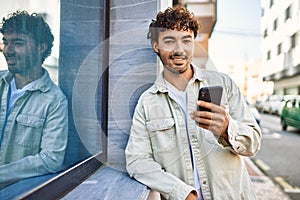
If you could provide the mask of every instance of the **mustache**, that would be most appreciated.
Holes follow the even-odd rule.
[[[171,60],[172,59],[180,57],[181,58],[187,59],[188,58],[187,55],[183,54],[185,53],[180,53],[174,52],[174,53],[170,55]]]

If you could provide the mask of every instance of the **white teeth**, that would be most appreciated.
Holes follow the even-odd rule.
[[[184,60],[185,59],[181,59],[177,58],[178,59],[172,59],[176,62],[183,62]]]

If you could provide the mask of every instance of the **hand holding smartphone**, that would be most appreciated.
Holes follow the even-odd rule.
[[[198,100],[206,101],[207,102],[211,102],[217,105],[220,105],[223,89],[221,86],[207,86],[209,87],[204,87],[200,88],[199,93]],[[211,112],[211,110],[203,107],[199,106],[198,110],[203,111],[207,111]]]

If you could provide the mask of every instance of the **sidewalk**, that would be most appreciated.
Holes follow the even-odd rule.
[[[290,199],[287,194],[285,194],[279,186],[274,184],[271,179],[261,172],[259,168],[254,164],[250,158],[245,158],[246,167],[247,167],[249,174],[253,184],[253,186],[257,196],[257,200],[290,200]]]

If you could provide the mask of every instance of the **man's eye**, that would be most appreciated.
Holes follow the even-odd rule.
[[[165,43],[168,44],[173,44],[174,43],[173,40],[166,40]]]
[[[186,45],[187,44],[191,43],[191,40],[185,40],[183,41]]]
[[[24,46],[26,44],[23,42],[15,42],[14,44],[17,46]]]

